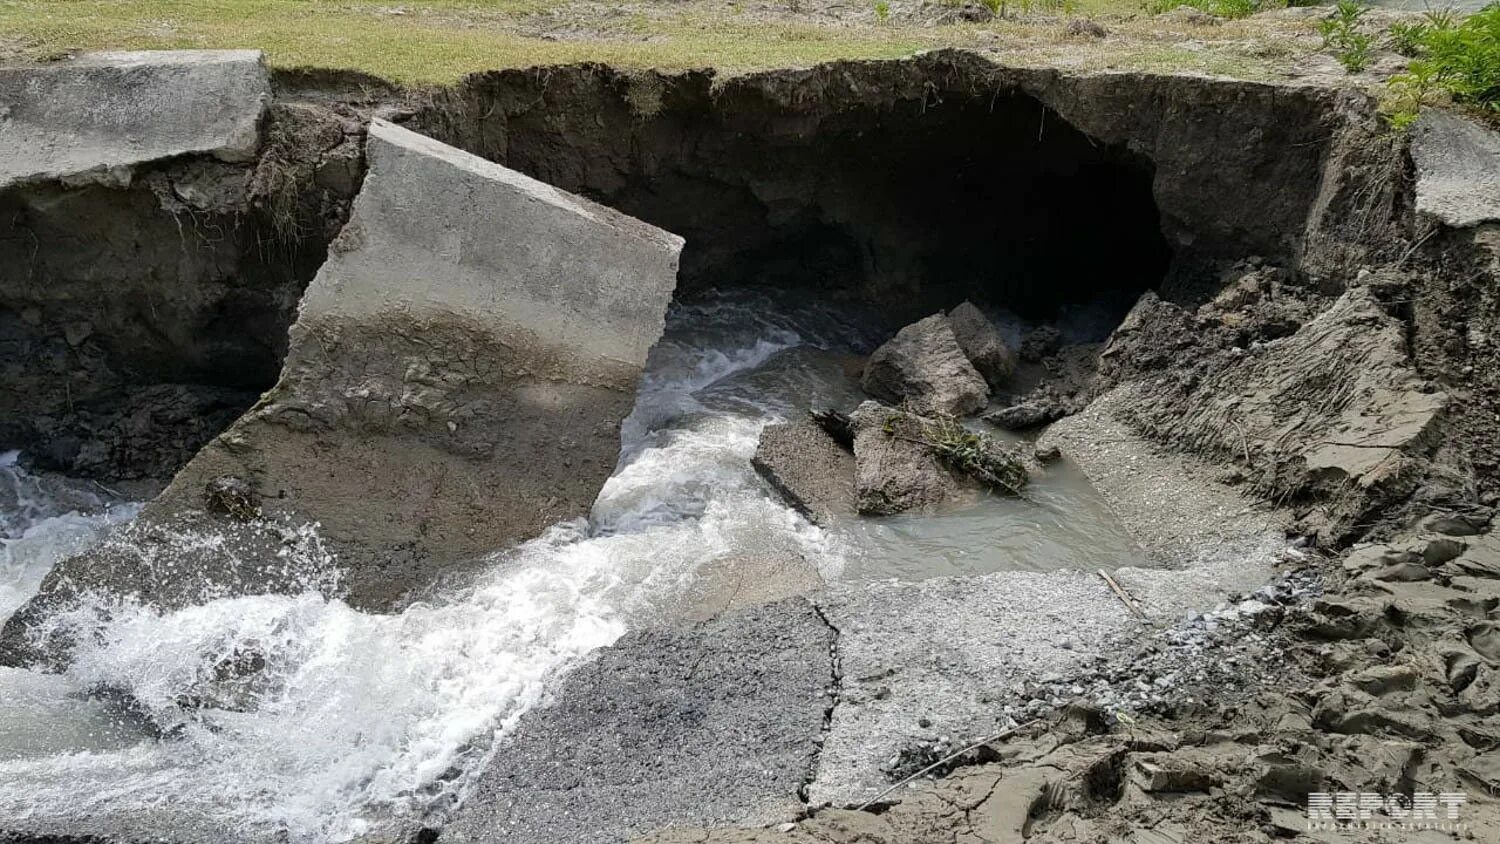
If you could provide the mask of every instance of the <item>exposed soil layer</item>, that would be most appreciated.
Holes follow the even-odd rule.
[[[341,120],[337,112],[288,106],[271,109],[259,162],[241,165],[194,159],[172,161],[134,173],[129,187],[36,185],[0,192],[0,381],[0,443],[24,449],[37,467],[100,480],[166,480],[212,436],[229,424],[274,380],[286,348],[286,333],[303,289],[318,268],[359,184],[362,163],[357,152],[360,123]]]

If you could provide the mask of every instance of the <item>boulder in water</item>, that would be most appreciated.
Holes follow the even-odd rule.
[[[805,417],[794,421],[769,425],[763,430],[752,464],[758,473],[791,505],[817,524],[828,525],[836,514],[853,514],[855,458],[815,421]]]
[[[857,511],[864,515],[890,515],[914,509],[932,508],[949,501],[972,489],[963,478],[941,463],[924,445],[894,436],[894,424],[906,414],[874,402],[865,402],[852,416],[855,426],[855,490]]]
[[[947,317],[942,314],[935,314],[901,329],[896,336],[876,350],[867,363],[861,385],[869,395],[892,404],[906,404],[916,413],[939,413],[957,416],[973,413],[985,405],[988,395],[986,382],[966,356]]]
[[[1030,477],[1023,459],[991,438],[968,429],[952,417],[924,417],[866,401],[852,415],[855,431],[855,490],[857,511],[867,515],[888,515],[914,509],[929,509],[963,498],[981,487],[1003,494],[1019,494]]]
[[[948,320],[959,346],[976,369],[991,387],[998,387],[1007,383],[1015,371],[1016,357],[993,322],[973,303],[966,301],[948,313]]]

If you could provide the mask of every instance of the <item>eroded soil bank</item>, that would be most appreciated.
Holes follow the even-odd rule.
[[[1236,551],[1192,576],[1233,583],[1252,541],[1270,536],[1302,547],[1272,549],[1281,573],[1260,592],[1261,571],[1219,610],[1183,619],[1181,577],[1121,579],[1146,604],[1146,620],[1100,661],[1047,652],[1064,669],[991,699],[944,700],[943,684],[982,688],[964,654],[1008,645],[973,607],[1028,599],[1012,581],[849,590],[626,637],[522,728],[509,772],[540,794],[577,787],[572,775],[525,776],[602,687],[639,706],[639,749],[699,718],[739,719],[743,710],[691,706],[738,689],[775,712],[776,693],[796,697],[796,724],[763,720],[782,753],[774,805],[753,789],[743,804],[632,815],[631,781],[664,762],[622,750],[585,812],[495,814],[512,790],[481,783],[442,840],[536,840],[597,832],[667,841],[1197,840],[1272,840],[1306,834],[1308,791],[1465,792],[1473,837],[1495,834],[1500,737],[1496,734],[1500,563],[1489,527],[1499,488],[1498,221],[1484,209],[1456,217],[1422,190],[1464,166],[1465,148],[1434,155],[1382,127],[1372,103],[1350,91],[1185,77],[1010,70],[965,53],[942,52],[904,61],[849,63],[718,80],[708,73],[630,74],[592,65],[483,74],[450,89],[414,92],[336,73],[281,74],[255,162],[176,160],[140,168],[128,187],[29,184],[6,190],[0,336],[7,342],[0,424],[12,446],[42,445],[38,467],[105,479],[163,482],[274,379],[296,303],[359,191],[364,124],[378,115],[685,236],[677,297],[764,284],[881,310],[895,327],[968,299],[1048,323],[1076,305],[1113,301],[1115,327],[1103,344],[1063,343],[1041,351],[1006,403],[1035,403],[1062,417],[1041,438],[1077,463],[1146,551],[1173,560],[1211,545]],[[992,710],[991,724],[1024,727],[935,768],[939,782],[883,796],[870,777],[894,783],[987,734],[972,721],[931,723],[924,696],[938,712]],[[953,666],[929,674],[920,654],[889,660],[956,612]],[[720,769],[729,748],[761,745],[753,729],[722,748],[672,746],[700,772]],[[737,670],[794,676],[760,697]],[[880,767],[859,744],[873,734],[895,758]],[[1083,611],[1127,615],[1106,591]],[[796,672],[775,670],[775,654],[806,653]],[[884,718],[924,725],[893,732]]]

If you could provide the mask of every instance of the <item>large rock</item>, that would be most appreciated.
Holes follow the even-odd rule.
[[[1415,125],[1410,146],[1411,157],[1416,170],[1416,209],[1448,225],[1461,228],[1500,220],[1500,134],[1459,116],[1440,109],[1425,109]]]
[[[915,412],[966,415],[981,409],[987,401],[988,389],[984,380],[965,355],[946,316],[937,314],[902,328],[895,337],[876,350],[868,360],[861,385],[873,397],[892,404],[908,404]]]
[[[567,677],[550,706],[527,714],[501,746],[442,836],[444,841],[519,844],[566,842],[621,842],[669,825],[767,824],[792,820],[804,811],[798,793],[815,763],[835,680],[832,650],[836,636],[807,600],[796,598],[694,626],[654,629],[630,634]]]
[[[911,415],[873,402],[865,402],[851,416],[855,430],[855,499],[858,512],[867,515],[889,515],[911,510],[931,509],[972,492],[975,486],[941,462],[927,446],[896,435],[894,430]]]
[[[1017,358],[993,322],[971,302],[965,301],[947,314],[950,326],[960,347],[976,369],[991,387],[998,387],[1008,382],[1015,370]]]
[[[271,96],[269,77],[258,50],[100,53],[69,61],[0,68],[0,190],[20,183],[42,181],[129,183],[135,165],[187,155],[210,155],[227,162],[252,160],[259,144],[259,123]]]
[[[817,524],[828,525],[836,515],[854,513],[854,486],[855,458],[813,421],[805,417],[796,421],[769,425],[763,431],[752,462],[753,467],[790,504]]]
[[[463,562],[530,537],[552,523],[586,514],[619,455],[618,425],[630,410],[646,355],[662,329],[682,241],[675,236],[391,124],[376,120],[369,129],[369,172],[348,224],[303,299],[280,380],[255,407],[199,453],[142,515],[140,531],[172,534],[185,521],[198,533],[213,527],[200,512],[208,484],[227,476],[246,480],[269,522],[316,523],[349,600],[358,607],[381,610]],[[109,566],[86,557],[65,561],[49,576],[36,600],[8,623],[0,654],[7,663],[19,659],[20,628],[72,589],[128,590],[164,606],[190,604],[212,594],[295,590],[332,584],[333,578],[288,577],[256,527],[233,524],[240,551],[204,556],[184,579],[174,555],[117,553]]]

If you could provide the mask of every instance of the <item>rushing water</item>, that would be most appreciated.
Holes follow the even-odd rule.
[[[1134,560],[1133,550],[1080,476],[1063,466],[1035,485],[1026,501],[987,498],[960,512],[812,526],[772,496],[749,465],[762,426],[815,405],[851,406],[861,398],[852,374],[874,337],[829,309],[783,309],[771,300],[741,294],[674,308],[664,340],[654,349],[635,410],[624,426],[621,461],[586,521],[558,525],[536,540],[493,558],[483,575],[462,590],[391,615],[369,615],[315,594],[229,598],[166,614],[128,604],[112,606],[103,632],[83,645],[73,666],[60,677],[0,669],[0,828],[50,828],[207,841],[246,837],[318,842],[348,840],[390,822],[418,821],[459,794],[496,736],[541,699],[551,680],[589,652],[614,641],[629,627],[660,615],[691,587],[699,568],[750,549],[785,548],[813,564],[824,578],[920,577],[1019,568],[1123,564]],[[40,481],[17,469],[13,453],[0,460],[0,536],[0,619],[22,602],[56,558],[76,551],[134,512],[99,492]],[[253,655],[257,671],[224,670]]]

